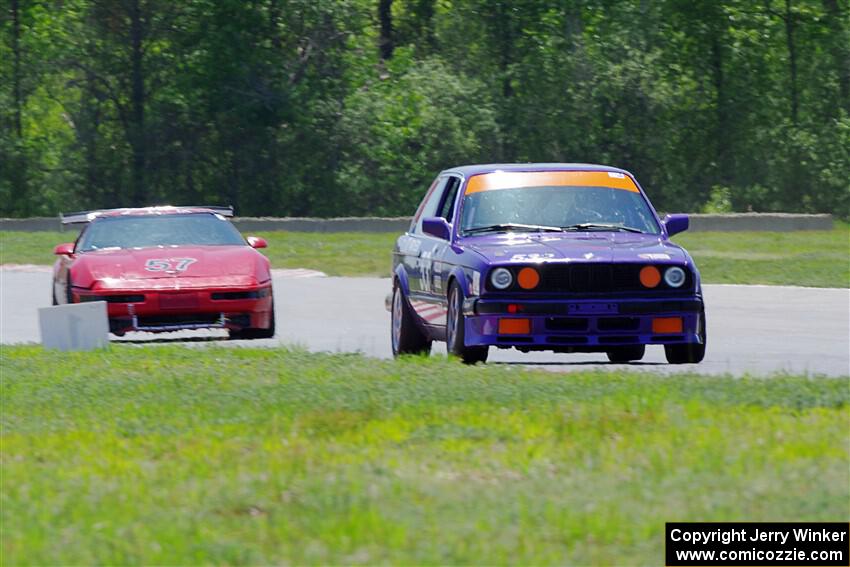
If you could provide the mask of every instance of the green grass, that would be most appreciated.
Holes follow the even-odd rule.
[[[38,265],[51,264],[56,260],[52,249],[59,243],[74,241],[78,233],[74,231],[60,232],[32,232],[0,231],[0,264],[34,264]]]
[[[310,233],[288,232],[264,232],[251,234],[267,238],[270,247],[261,251],[271,259],[274,268],[304,268],[318,270],[333,276],[388,276],[391,272],[391,251],[398,234],[388,233]],[[0,263],[31,264],[52,264],[55,258],[52,253],[56,244],[75,240],[77,232],[22,232],[0,231]]]
[[[270,247],[264,250],[275,268],[305,268],[318,270],[333,276],[389,276],[392,271],[392,252],[394,244],[399,235],[394,233],[308,233],[286,232],[257,233],[268,240]]]
[[[783,376],[765,379],[587,372],[561,374],[492,365],[469,368],[445,359],[370,360],[357,355],[319,355],[280,349],[111,346],[106,352],[54,354],[35,347],[2,347],[2,496],[0,537],[4,564],[400,563],[405,564],[662,564],[664,521],[848,521],[850,490],[850,393],[847,380]]]
[[[850,287],[850,225],[838,223],[833,231],[805,231],[781,233],[767,232],[715,232],[685,233],[673,239],[692,253],[706,283],[795,285],[819,287]],[[269,232],[256,234],[269,240],[269,248],[265,250],[275,268],[306,268],[319,270],[333,276],[386,276],[390,273],[391,251],[397,235],[389,233],[306,233]],[[19,263],[48,264],[53,262],[52,249],[55,244],[73,239],[75,233],[43,232],[32,233],[14,232],[0,232],[0,263]]]
[[[684,247],[692,254],[705,282],[710,283],[793,285],[819,287],[850,287],[850,225],[836,222],[836,228],[831,231],[765,232],[715,232],[687,233],[676,236],[673,240]]]

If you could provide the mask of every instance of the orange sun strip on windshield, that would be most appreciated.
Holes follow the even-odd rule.
[[[483,191],[518,188],[556,186],[592,186],[614,188],[634,192],[640,192],[631,177],[620,173],[603,171],[538,171],[536,172],[495,172],[475,175],[469,178],[465,192],[466,195]]]

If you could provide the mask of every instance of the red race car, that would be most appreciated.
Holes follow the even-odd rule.
[[[269,260],[255,249],[267,247],[265,239],[253,237],[244,238],[228,219],[233,213],[232,208],[212,207],[166,207],[101,210],[64,214],[61,218],[63,224],[86,224],[75,242],[57,245],[53,253],[59,256],[53,271],[53,304],[107,301],[110,331],[119,337],[130,331],[167,332],[180,330],[210,328],[228,329],[231,338],[246,339],[271,338],[275,332],[274,304]]]

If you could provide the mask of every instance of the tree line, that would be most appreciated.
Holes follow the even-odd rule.
[[[549,161],[607,163],[634,171],[658,208],[670,211],[802,211],[850,216],[850,9],[845,0],[116,0],[1,0],[0,83],[0,216],[52,215],[62,210],[154,204],[233,204],[240,215],[410,215],[431,179],[441,169],[463,163]]]

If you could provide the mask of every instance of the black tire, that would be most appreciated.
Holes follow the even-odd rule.
[[[276,326],[275,319],[275,311],[273,299],[270,314],[270,326],[267,328],[246,328],[238,330],[229,330],[229,338],[232,340],[249,340],[274,338]]]
[[[610,362],[617,363],[626,363],[641,360],[645,354],[645,345],[631,345],[627,346],[622,346],[610,349],[606,353]]]
[[[393,290],[391,309],[391,346],[394,357],[410,354],[428,356],[431,350],[432,342],[416,324],[407,302],[399,285],[395,282]]]
[[[66,303],[70,304],[74,303],[73,299],[72,286],[72,282],[70,274],[70,269],[67,274],[66,283]]]
[[[705,311],[700,312],[700,321],[698,334],[701,340],[701,343],[694,343],[670,345],[665,345],[665,353],[668,363],[673,364],[692,364],[701,362],[705,355],[707,340]]]
[[[447,349],[450,355],[458,356],[466,364],[485,363],[488,357],[489,347],[485,346],[465,346],[465,329],[462,309],[463,305],[463,294],[457,282],[452,282],[449,290],[448,301],[448,309],[446,325],[446,333]]]

